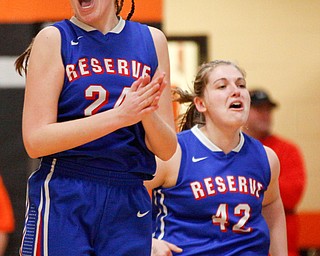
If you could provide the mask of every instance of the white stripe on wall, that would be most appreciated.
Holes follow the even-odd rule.
[[[17,57],[18,56],[1,56],[0,59],[0,88],[24,88],[25,84],[25,78],[20,76],[15,70],[14,63]]]

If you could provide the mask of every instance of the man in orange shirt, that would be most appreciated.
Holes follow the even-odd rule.
[[[299,232],[298,218],[296,214],[296,209],[302,197],[306,182],[306,173],[304,159],[297,145],[292,142],[277,135],[272,134],[272,113],[278,104],[271,100],[268,94],[262,90],[250,90],[251,102],[251,108],[246,127],[244,132],[261,141],[265,145],[274,150],[278,156],[280,163],[280,174],[279,181],[280,191],[285,210],[286,216],[288,246],[289,256],[298,256],[299,254],[298,242]]]
[[[0,256],[4,255],[6,250],[9,238],[9,233],[13,232],[14,230],[15,223],[14,222],[14,216],[12,207],[10,199],[8,193],[4,184],[1,175],[0,177]]]

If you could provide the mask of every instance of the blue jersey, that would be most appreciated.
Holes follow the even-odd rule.
[[[270,240],[268,227],[261,213],[264,194],[270,182],[270,168],[266,153],[261,143],[242,133],[239,145],[227,155],[217,147],[195,126],[190,130],[182,132],[177,136],[182,152],[181,164],[176,186],[169,188],[158,188],[153,191],[153,197],[154,237],[176,244],[183,249],[183,256],[192,255],[202,256],[215,255],[233,256],[246,255],[268,255]]]
[[[147,148],[145,142],[145,134],[142,124],[138,123],[118,130],[101,138],[81,146],[42,158],[39,168],[28,180],[26,216],[20,255],[26,256],[41,255],[134,255],[149,256],[151,249],[152,228],[151,203],[148,192],[143,184],[143,179],[149,179],[155,171],[155,156]],[[141,76],[148,74],[152,77],[157,69],[158,62],[154,43],[148,27],[138,23],[120,20],[118,25],[110,33],[104,34],[72,18],[53,24],[61,33],[61,55],[65,70],[65,78],[58,104],[58,122],[62,122],[82,118],[117,107],[122,103],[128,88]]]
[[[148,74],[152,77],[158,66],[158,61],[155,47],[149,28],[145,25],[120,19],[118,25],[111,31],[104,35],[99,31],[88,26],[74,18],[70,20],[65,20],[54,24],[59,30],[61,34],[61,53],[65,71],[65,79],[58,105],[58,123],[81,118],[118,107],[124,99],[126,93],[131,84],[141,76]],[[101,138],[81,146],[52,155],[51,157],[77,163],[81,166],[87,166],[99,169],[105,169],[109,171],[138,173],[145,178],[151,177],[155,170],[155,161],[154,154],[147,149],[145,142],[145,133],[141,123],[119,129]]]

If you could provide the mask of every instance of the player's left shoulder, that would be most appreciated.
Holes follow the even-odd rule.
[[[269,160],[271,159],[271,160],[275,159],[273,160],[278,160],[278,156],[277,155],[273,149],[267,146],[263,145],[263,146],[265,150]]]
[[[148,26],[151,34],[155,43],[165,43],[165,44],[167,43],[167,39],[164,33],[164,32],[157,28],[150,26]]]
[[[266,152],[268,160],[270,167],[270,169],[273,174],[273,175],[278,176],[280,171],[280,162],[278,157],[274,150],[267,146],[263,146]]]

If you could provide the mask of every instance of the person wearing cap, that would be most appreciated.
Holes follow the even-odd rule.
[[[278,107],[278,103],[271,99],[267,92],[259,89],[250,90],[251,106],[247,123],[244,129],[244,132],[257,139],[263,144],[274,150],[278,156],[280,163],[280,174],[279,181],[280,191],[284,206],[286,215],[287,235],[289,256],[299,256],[299,248],[298,243],[299,231],[298,218],[296,212],[297,207],[302,197],[305,188],[306,180],[306,172],[304,160],[300,149],[295,143],[278,135],[273,134],[272,128],[273,122],[273,111]]]

